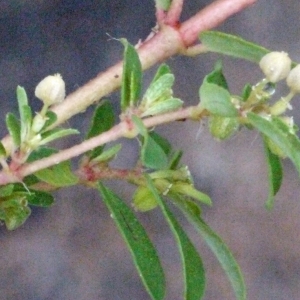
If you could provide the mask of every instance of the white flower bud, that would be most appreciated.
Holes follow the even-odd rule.
[[[260,60],[259,65],[261,69],[265,75],[268,81],[275,83],[287,77],[291,69],[291,60],[286,52],[271,52],[267,54]]]
[[[288,75],[287,80],[286,79],[287,84],[290,88],[293,93],[300,93],[300,65],[297,65],[296,67],[292,69]]]
[[[65,97],[65,83],[62,78],[60,74],[54,74],[56,75],[52,75],[48,76],[41,81],[36,87],[35,92],[35,96],[45,103],[44,104],[48,106],[59,103],[63,101]]]

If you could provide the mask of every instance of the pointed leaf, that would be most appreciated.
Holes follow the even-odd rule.
[[[253,62],[258,63],[262,57],[271,51],[267,49],[236,36],[228,34],[222,32],[212,31],[205,31],[200,34],[200,39],[202,44],[207,47],[208,51],[215,52],[231,56],[248,60]]]
[[[57,187],[61,187],[74,185],[78,182],[78,178],[72,173],[70,163],[69,161],[65,161],[60,163],[49,168],[44,169],[36,172],[34,174],[37,178],[49,184]]]
[[[171,89],[173,85],[175,78],[173,74],[168,73],[161,76],[152,82],[146,91],[144,95],[142,103],[144,103],[148,106],[152,104],[153,102],[160,101],[164,100],[164,99],[166,95],[169,99],[171,95]]]
[[[188,196],[205,204],[211,206],[212,204],[211,198],[207,195],[199,191],[192,185],[188,183],[180,182],[176,182],[172,185],[171,190],[173,192]]]
[[[141,91],[142,79],[142,68],[140,60],[138,55],[134,47],[125,39],[120,39],[124,46],[125,47],[124,52],[123,73],[122,77],[121,98],[121,107],[122,111],[125,111],[127,107],[135,105],[139,99]]]
[[[165,203],[161,198],[154,185],[151,179],[148,175],[147,178],[147,185],[149,189],[152,193],[160,207],[173,233],[177,243],[179,250],[181,258],[183,270],[184,280],[184,299],[193,300],[197,300],[202,298],[204,294],[205,288],[205,272],[202,261],[197,251],[194,246]]]
[[[141,156],[144,166],[153,169],[163,169],[167,168],[168,164],[168,158],[164,151],[163,150],[155,141],[151,136],[148,136],[147,139],[145,137],[144,142],[141,151]]]
[[[205,241],[217,258],[229,279],[233,288],[237,300],[247,300],[246,291],[246,287],[244,281],[244,279],[239,266],[228,247],[223,241],[202,219],[199,214],[193,209],[191,209],[190,205],[185,205],[185,202],[176,200],[176,197],[173,199],[178,207],[182,210],[184,214],[190,222],[194,225],[196,229],[201,235]]]
[[[141,159],[144,166],[153,169],[163,169],[167,167],[168,165],[168,158],[164,150],[160,145],[159,143],[161,142],[156,142],[155,137],[154,138],[150,135],[148,133],[147,129],[144,125],[141,119],[136,116],[132,116],[132,120],[142,136],[143,136],[142,146],[141,151]]]
[[[90,127],[86,136],[86,139],[88,139],[96,136],[106,131],[107,131],[113,127],[115,121],[115,117],[113,107],[111,103],[107,100],[101,100],[101,102],[95,109]],[[100,145],[102,146],[97,147],[88,153],[88,156],[92,159],[101,154],[103,150],[105,145]]]
[[[145,230],[129,207],[116,195],[101,183],[99,183],[98,188],[102,196],[104,202],[110,211],[111,215],[130,251],[135,265],[146,288],[149,294],[153,300],[161,300],[164,298],[165,290],[165,280],[163,271],[156,251],[153,245],[147,235]]]
[[[184,102],[180,99],[176,98],[170,98],[168,99],[156,102],[149,107],[145,112],[143,112],[141,116],[144,117],[148,116],[152,116],[169,112],[176,110],[182,107],[183,103]]]
[[[265,154],[268,167],[269,190],[269,193],[268,198],[265,204],[267,209],[272,209],[274,205],[274,199],[281,186],[283,174],[281,162],[279,157],[271,152],[266,142],[264,141]]]
[[[91,160],[92,163],[102,162],[107,161],[105,162],[109,161],[115,157],[118,153],[121,150],[122,146],[121,144],[116,144],[108,149],[104,150],[100,155],[96,157]]]
[[[206,76],[199,90],[200,103],[201,107],[206,109],[213,114],[225,117],[234,117],[238,115],[238,112],[234,105],[231,101],[231,95],[227,89],[227,84],[224,77],[222,73],[221,65],[217,63],[215,70]]]
[[[259,115],[252,113],[247,113],[247,119],[251,122],[249,123],[256,128],[262,133],[273,141],[283,152],[286,156],[290,158],[293,163],[300,174],[300,141],[296,135],[290,132],[289,127],[285,124],[277,117],[272,117],[271,119],[267,119]]]
[[[150,85],[152,85],[153,82],[157,80],[162,76],[166,74],[171,74],[171,71],[169,66],[165,64],[161,64],[158,69]]]
[[[28,101],[26,92],[24,88],[19,86],[17,88],[17,96],[19,111],[20,116],[21,132],[21,141],[24,141],[27,135],[31,125],[32,119],[32,112],[30,106],[28,105]]]
[[[69,128],[70,129],[64,129],[54,128],[56,129],[49,130],[42,134],[42,139],[39,143],[40,146],[44,145],[53,141],[69,135],[75,134],[79,134],[79,132],[78,130]]]
[[[149,134],[154,141],[160,146],[167,156],[168,155],[171,153],[172,149],[172,147],[169,141],[165,138],[161,136],[161,135],[154,131],[149,132]]]
[[[10,113],[9,112],[6,116],[6,126],[8,130],[10,135],[12,138],[13,142],[16,147],[19,147],[21,142],[21,129],[19,120],[18,120],[14,114]]]
[[[34,190],[30,190],[30,193],[28,197],[27,196],[28,204],[35,206],[43,207],[47,207],[51,206],[54,202],[54,197],[50,194],[46,192]]]
[[[4,146],[2,142],[0,140],[0,159],[2,157],[6,157],[7,156],[5,147]]]
[[[43,130],[45,130],[46,129],[57,121],[57,117],[56,113],[55,113],[52,111],[47,111],[46,115],[47,119],[47,122],[46,120],[44,127],[43,125]]]

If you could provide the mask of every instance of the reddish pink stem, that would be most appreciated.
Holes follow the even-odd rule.
[[[200,32],[213,28],[217,26],[226,20],[226,19],[247,7],[255,3],[258,0],[218,0],[206,7],[181,25],[180,30],[179,30],[184,43],[187,47],[192,45],[198,38]]]

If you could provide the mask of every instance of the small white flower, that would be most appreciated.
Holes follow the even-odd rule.
[[[291,69],[291,60],[286,52],[271,52],[267,54],[260,60],[259,65],[261,69],[265,75],[268,81],[271,82],[275,83],[287,77]]]
[[[300,93],[300,65],[297,65],[296,67],[291,70],[287,77],[287,81],[286,79],[287,84],[290,88],[293,93]]]
[[[44,104],[48,106],[59,103],[63,101],[65,97],[65,83],[60,74],[56,74],[54,75],[50,75],[43,79],[36,87],[35,92],[35,96],[45,103]]]

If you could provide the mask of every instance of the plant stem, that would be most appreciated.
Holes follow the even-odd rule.
[[[159,62],[179,53],[185,53],[186,49],[195,43],[201,31],[210,29],[218,25],[232,15],[242,10],[248,6],[256,2],[258,0],[219,0],[214,2],[183,23],[179,26],[174,26],[173,21],[179,18],[182,7],[183,0],[175,0],[170,8],[170,18],[172,25],[165,25],[161,26],[160,31],[151,38],[145,42],[138,48],[138,52],[142,65],[143,70],[147,69]],[[77,90],[66,97],[65,101],[59,104],[52,109],[57,116],[57,121],[52,127],[59,125],[79,113],[85,111],[87,107],[98,101],[103,97],[120,87],[122,79],[122,62],[119,62]],[[82,154],[95,147],[117,139],[123,136],[128,130],[128,124],[122,122],[110,130],[96,137],[51,156],[20,167],[15,174],[9,174],[4,171],[0,172],[0,183],[1,185],[20,180],[24,177],[37,171]],[[192,117],[193,108],[189,107],[178,111],[144,119],[145,127],[150,127],[178,120]],[[12,141],[10,137],[6,137],[2,141],[7,153],[13,153],[13,148]]]

